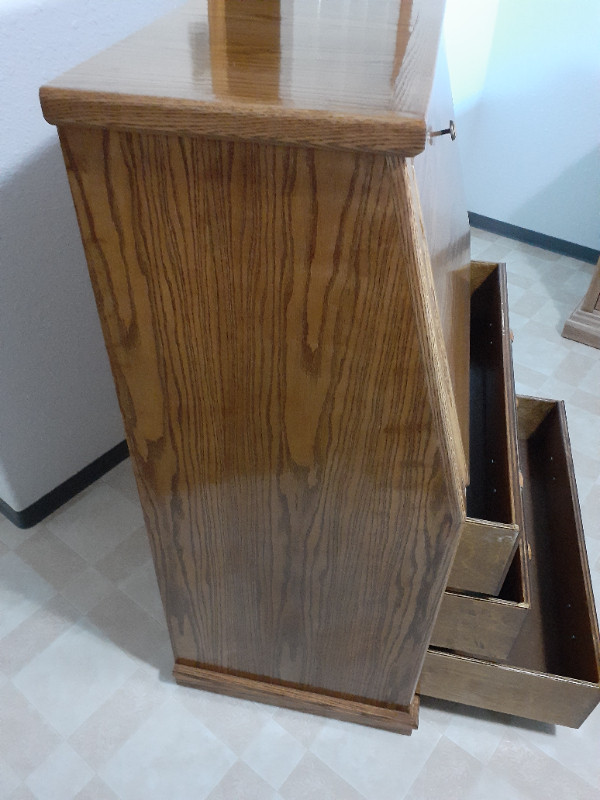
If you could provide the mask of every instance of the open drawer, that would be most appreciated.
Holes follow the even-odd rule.
[[[563,403],[529,398],[519,398],[519,445],[523,482],[525,525],[530,549],[531,607],[507,663],[501,664],[429,648],[418,687],[421,694],[499,711],[551,723],[578,727],[600,701],[600,659],[599,634],[578,504]]]
[[[515,399],[508,311],[505,264],[471,262],[470,402],[470,425],[469,438],[470,484],[467,491],[467,519],[463,527],[448,584],[450,590],[498,596],[517,549],[522,509],[517,460]]]
[[[522,628],[530,609],[529,560],[530,550],[523,530],[508,574],[498,596],[477,595],[446,590],[444,594],[430,643],[434,647],[447,649],[480,658],[503,660],[508,657]]]

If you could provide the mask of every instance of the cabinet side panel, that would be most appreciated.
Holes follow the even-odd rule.
[[[457,142],[447,135],[428,137],[424,151],[414,159],[422,215],[434,282],[436,299],[444,337],[466,461],[469,464],[469,328],[470,306],[470,232]],[[429,133],[447,129],[454,115],[451,91],[443,40],[438,54],[434,81],[427,116],[427,126]]]
[[[449,494],[427,395],[407,276],[401,259],[392,183],[385,156],[67,128],[60,135],[133,459],[175,657],[223,670],[406,706],[411,702],[456,543],[459,522]]]

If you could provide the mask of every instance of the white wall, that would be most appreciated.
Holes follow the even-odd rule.
[[[44,122],[37,97],[40,85],[179,4],[177,0],[0,0],[0,498],[16,510],[24,509],[123,439],[123,432],[55,129]]]
[[[447,0],[446,36],[453,92],[455,96],[458,134],[469,210],[505,222],[600,250],[600,1],[591,0]]]

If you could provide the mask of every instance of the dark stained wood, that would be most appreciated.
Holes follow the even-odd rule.
[[[471,272],[470,385],[470,485],[467,491],[467,516],[449,579],[449,588],[494,596],[499,593],[517,548],[522,511],[521,493],[518,476],[516,414],[510,333],[508,321],[508,299],[505,265],[473,262]]]
[[[492,660],[503,660],[508,657],[530,610],[529,603],[522,600],[468,595],[455,592],[446,591],[438,615],[431,640],[431,646],[439,648],[449,649],[462,653]]]
[[[282,707],[303,711],[308,711],[321,716],[330,717],[408,735],[418,727],[419,699],[416,695],[410,706],[406,708],[380,706],[354,698],[338,697],[308,690],[304,687],[284,686],[268,681],[224,673],[179,661],[175,665],[173,672],[175,679],[178,684],[202,689],[258,702],[269,703]]]
[[[422,694],[500,711],[546,722],[578,727],[600,701],[600,651],[598,627],[575,485],[563,403],[520,398],[519,411],[528,406],[527,419],[533,419],[532,406],[538,405],[539,427],[525,439],[520,439],[520,458],[524,481],[525,520],[531,552],[531,610],[506,664],[498,664],[432,649],[428,651],[420,681],[420,690]]]
[[[345,2],[330,0],[324,5],[259,0],[211,0],[207,3],[191,2],[62,76],[40,90],[45,119],[58,126],[73,125],[256,140],[389,152],[407,156],[421,152],[425,146],[426,116],[444,10],[444,0],[400,0],[396,3]]]
[[[457,540],[463,490],[438,385],[436,359],[428,355],[429,338],[417,334],[416,298],[423,294],[414,253],[419,222],[407,197],[406,174],[391,170],[385,156],[63,127],[61,140],[150,537],[175,658],[225,671],[249,674],[400,706],[410,706]]]

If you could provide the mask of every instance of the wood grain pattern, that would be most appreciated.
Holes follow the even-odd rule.
[[[516,552],[520,532],[518,525],[508,525],[467,518],[461,529],[459,544],[448,581],[448,589],[466,592],[471,592],[494,596],[498,595],[510,564]]]
[[[519,442],[521,463],[524,479],[525,521],[532,554],[531,585],[531,609],[506,665],[429,649],[420,681],[420,693],[551,723],[579,727],[600,700],[600,652],[598,627],[575,485],[563,403],[520,398],[519,417],[526,406],[538,405],[539,427]],[[534,416],[530,408],[526,415],[530,421]]]
[[[413,162],[388,155],[387,163],[394,186],[393,198],[396,209],[398,228],[411,292],[412,310],[415,315],[417,333],[425,376],[427,393],[439,438],[445,473],[449,478],[452,487],[451,496],[456,517],[465,520],[465,489],[468,479],[468,469],[463,446],[459,419],[436,297],[430,257],[425,236],[417,183]]]
[[[279,685],[269,681],[262,681],[254,677],[250,678],[204,669],[196,665],[178,661],[175,665],[173,672],[175,679],[178,684],[206,690],[254,701],[273,704],[281,707],[310,712],[323,716],[361,724],[407,735],[418,727],[419,699],[416,695],[408,709],[381,706],[346,697],[336,697],[296,687]]]
[[[434,385],[435,361],[422,362],[427,339],[419,341],[405,255],[418,222],[398,216],[397,182],[384,156],[66,128],[61,140],[150,537],[175,657],[189,662],[401,706],[410,705],[464,516],[463,489],[456,471],[439,408],[432,409],[422,387]]]
[[[424,152],[413,159],[425,232],[434,281],[437,309],[441,322],[466,462],[469,463],[469,375],[470,285],[470,232],[457,142],[446,136],[428,138]],[[426,118],[428,133],[447,128],[450,120],[455,117],[445,52],[442,41],[437,59],[437,65]]]
[[[45,117],[51,123],[63,126],[68,124],[245,139],[392,152],[412,156],[425,148],[425,120],[443,14],[443,0],[385,0],[379,3],[361,2],[349,4],[340,1],[293,3],[289,0],[213,0],[190,3],[43,87],[40,94]]]
[[[431,640],[431,646],[450,650],[491,660],[503,660],[508,657],[528,615],[530,608],[529,602],[516,602],[494,597],[481,597],[446,591],[439,611]]]

